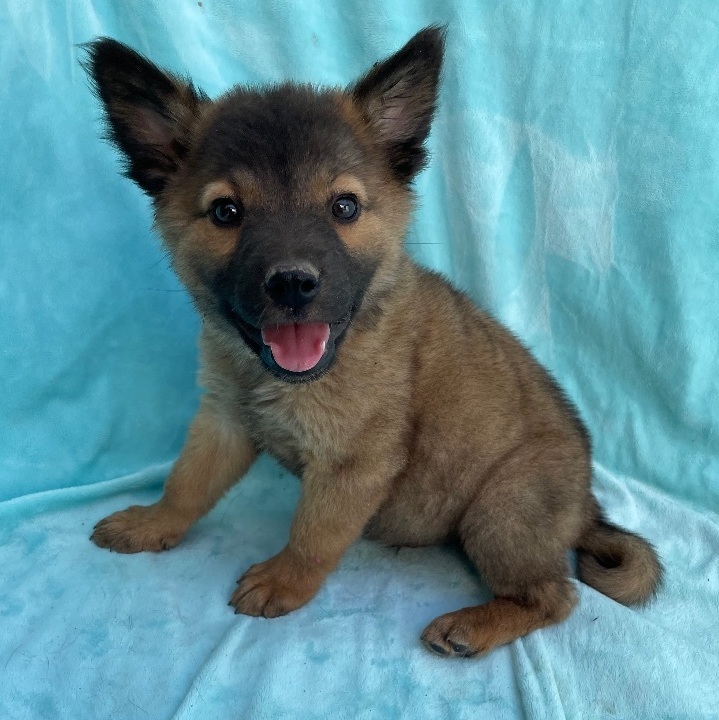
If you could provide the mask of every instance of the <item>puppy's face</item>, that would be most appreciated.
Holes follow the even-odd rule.
[[[432,28],[420,32],[399,52],[374,68],[347,91],[324,91],[289,84],[261,90],[236,88],[214,101],[116,41],[102,39],[90,44],[87,68],[105,108],[109,136],[127,159],[127,174],[153,198],[157,222],[171,253],[175,267],[205,319],[248,347],[274,375],[291,382],[315,379],[330,368],[342,338],[352,323],[376,310],[380,298],[392,288],[411,205],[410,182],[425,163],[424,144],[432,119],[442,56],[442,31]]]

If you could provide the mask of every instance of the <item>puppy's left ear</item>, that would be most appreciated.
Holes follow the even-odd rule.
[[[101,38],[86,45],[87,57],[83,65],[91,80],[96,94],[104,105],[108,139],[124,154],[126,162],[126,174],[154,199],[160,195],[187,153],[192,131],[204,103],[209,99],[189,83],[165,72],[144,57],[125,45],[109,38]]]
[[[426,151],[423,144],[428,136],[435,109],[444,49],[445,30],[439,27],[428,27],[419,32],[398,52],[373,67],[350,91],[380,145],[385,151],[392,169],[403,183],[409,183],[426,164]]]

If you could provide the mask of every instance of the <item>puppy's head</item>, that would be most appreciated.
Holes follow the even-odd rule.
[[[101,39],[89,44],[86,67],[104,107],[109,137],[126,158],[126,172],[152,199],[159,228],[171,252],[174,266],[206,321],[245,343],[276,376],[291,382],[315,379],[330,367],[343,336],[353,322],[377,309],[380,298],[392,289],[411,207],[411,181],[426,161],[425,144],[434,110],[443,51],[443,32],[431,27],[418,33],[399,52],[374,67],[345,92],[287,84],[259,90],[237,87],[213,102],[188,82],[161,70],[137,53],[112,39]]]

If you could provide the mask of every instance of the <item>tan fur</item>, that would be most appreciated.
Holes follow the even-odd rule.
[[[190,428],[185,446],[166,483],[162,500],[150,507],[134,506],[105,518],[96,525],[92,538],[97,545],[125,553],[166,550],[177,545],[192,524],[210,510],[224,493],[245,473],[256,457],[256,449],[249,443],[245,434],[223,415],[218,413],[211,403],[204,403]]]
[[[576,602],[574,590],[565,582],[550,581],[533,588],[528,598],[521,602],[508,598],[498,598],[480,606],[466,608],[440,616],[431,623],[422,634],[422,641],[437,654],[468,657],[485,652],[541,628],[561,621],[568,616]]]
[[[579,547],[582,579],[622,603],[642,602],[656,589],[662,570],[648,543],[605,522],[590,490],[590,444],[574,411],[548,375],[514,337],[440,277],[413,264],[403,246],[413,200],[412,191],[391,172],[376,143],[394,140],[396,114],[407,111],[398,95],[373,126],[363,114],[384,107],[364,91],[364,107],[345,92],[328,96],[342,122],[352,128],[365,160],[334,178],[319,162],[302,187],[282,183],[280,172],[261,188],[252,176],[211,177],[180,163],[156,199],[157,222],[178,272],[203,315],[201,383],[208,391],[160,502],[148,508],[133,507],[99,522],[92,539],[99,545],[123,552],[171,548],[247,469],[258,452],[267,451],[304,481],[287,546],[273,558],[247,570],[230,602],[238,612],[269,617],[285,614],[309,601],[352,543],[362,535],[393,545],[423,545],[458,541],[496,596],[490,603],[441,616],[426,629],[422,640],[436,653],[470,656],[567,617],[576,600],[567,565],[567,551]],[[229,322],[218,315],[212,289],[206,282],[243,241],[241,226],[232,232],[214,226],[204,214],[212,200],[226,195],[265,213],[326,212],[332,197],[347,191],[357,195],[363,208],[356,222],[336,225],[335,232],[350,252],[372,262],[372,278],[328,373],[309,383],[287,383],[272,375]],[[212,124],[216,105],[203,104],[193,133],[200,138]],[[420,106],[431,113],[433,89],[425,82],[419,86]]]
[[[155,550],[176,544],[182,534],[250,464],[254,448],[270,452],[305,481],[287,549],[243,578],[232,600],[239,613],[273,616],[307,603],[347,548],[363,533],[391,545],[420,545],[444,542],[458,534],[470,556],[498,595],[517,598],[451,614],[433,623],[424,635],[427,643],[456,654],[473,654],[565,617],[574,601],[566,576],[565,551],[577,545],[591,502],[589,457],[565,411],[547,390],[544,372],[514,338],[436,276],[418,268],[401,253],[386,311],[371,329],[351,328],[332,373],[309,385],[288,385],[270,376],[239,341],[208,325],[202,335],[203,383],[208,390],[205,405],[220,422],[211,435],[194,428],[158,507],[173,507],[147,522],[157,522],[155,534],[129,510],[100,523],[94,540],[121,551]],[[536,605],[522,599],[551,578],[553,592]],[[218,463],[220,442],[225,448],[224,463]],[[493,548],[492,537],[499,535],[501,548]],[[242,450],[233,465],[232,447]],[[450,642],[468,648],[456,652]]]
[[[653,596],[661,581],[662,569],[654,551],[642,538],[604,522],[591,524],[581,537],[578,544],[579,554],[579,575],[582,581],[620,602],[627,605],[642,604]]]

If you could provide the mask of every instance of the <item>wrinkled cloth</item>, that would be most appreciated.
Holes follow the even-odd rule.
[[[719,265],[719,4],[706,0],[636,2],[488,0],[322,2],[11,0],[0,5],[0,378],[0,718],[306,719],[337,718],[719,718],[719,294],[715,286]],[[488,589],[461,556],[447,548],[389,549],[360,540],[311,603],[290,615],[272,621],[233,615],[227,604],[238,576],[285,545],[299,483],[266,456],[171,553],[125,556],[98,549],[87,539],[95,522],[114,510],[156,500],[201,394],[195,384],[199,322],[153,231],[150,203],[120,172],[118,155],[101,139],[100,110],[80,66],[81,44],[103,34],[128,43],[164,67],[189,76],[212,96],[234,84],[292,80],[344,86],[431,22],[448,24],[448,42],[440,105],[429,143],[433,161],[415,183],[420,198],[406,243],[414,258],[444,273],[513,330],[558,379],[580,410],[594,440],[596,492],[611,519],[651,540],[665,563],[665,582],[653,603],[628,609],[577,582],[580,603],[569,619],[472,661],[431,656],[417,640],[424,626],[439,614],[489,599]]]

